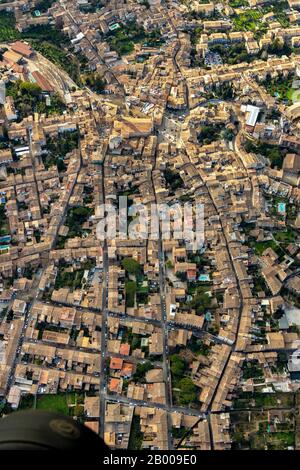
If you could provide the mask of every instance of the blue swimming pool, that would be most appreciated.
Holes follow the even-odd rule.
[[[11,236],[9,235],[4,236],[0,237],[0,243],[6,242],[6,243],[10,241],[11,240]]]
[[[11,245],[3,245],[1,246],[0,247],[0,251],[4,251],[9,250],[10,246]]]
[[[198,280],[202,282],[206,282],[210,280],[210,276],[207,274],[201,274],[198,279]]]
[[[278,212],[284,214],[286,211],[286,204],[282,202],[281,202],[279,203],[278,204]]]

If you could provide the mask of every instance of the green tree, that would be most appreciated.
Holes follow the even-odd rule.
[[[231,141],[232,141],[234,136],[234,132],[230,129],[225,129],[221,132],[221,136],[224,140]]]
[[[141,270],[141,266],[140,265],[135,259],[131,258],[124,258],[122,261],[122,265],[126,272],[133,275],[137,275],[140,274]]]
[[[187,405],[196,401],[197,397],[197,392],[196,394],[197,389],[196,387],[190,378],[186,377],[180,380],[178,384],[178,388],[180,388],[180,403],[183,405]]]
[[[130,308],[134,307],[136,291],[137,286],[135,281],[128,281],[125,283],[126,301],[126,305],[129,309]]]
[[[83,75],[82,79],[85,84],[95,92],[101,94],[103,91],[105,87],[105,82],[99,74],[94,72],[88,72]]]
[[[190,303],[191,307],[195,309],[197,314],[205,313],[203,312],[210,306],[211,300],[209,295],[205,292],[200,292],[198,290],[196,294]]]
[[[136,370],[132,378],[134,382],[143,382],[145,379],[145,375],[149,370],[153,369],[153,366],[150,361],[146,361],[145,363],[138,363],[137,366]]]
[[[183,358],[177,354],[175,354],[170,357],[171,367],[171,371],[174,378],[182,377],[183,374],[185,369],[185,362]]]

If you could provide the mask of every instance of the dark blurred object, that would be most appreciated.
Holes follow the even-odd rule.
[[[88,451],[101,454],[108,449],[101,438],[87,427],[68,417],[59,414],[46,411],[36,410],[34,411],[27,411],[15,412],[4,418],[0,419],[0,450],[49,450]]]

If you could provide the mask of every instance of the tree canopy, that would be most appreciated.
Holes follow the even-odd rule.
[[[122,266],[125,270],[126,272],[130,274],[137,275],[141,272],[141,267],[140,265],[135,259],[131,258],[124,258],[122,261]]]

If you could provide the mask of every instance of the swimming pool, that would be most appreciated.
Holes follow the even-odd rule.
[[[286,204],[282,202],[278,203],[278,212],[282,214],[285,214],[286,210]]]
[[[198,280],[202,282],[206,282],[210,280],[210,276],[207,274],[201,274],[198,279]]]
[[[9,235],[4,236],[0,237],[0,243],[7,242],[9,242],[11,240],[11,236]]]

